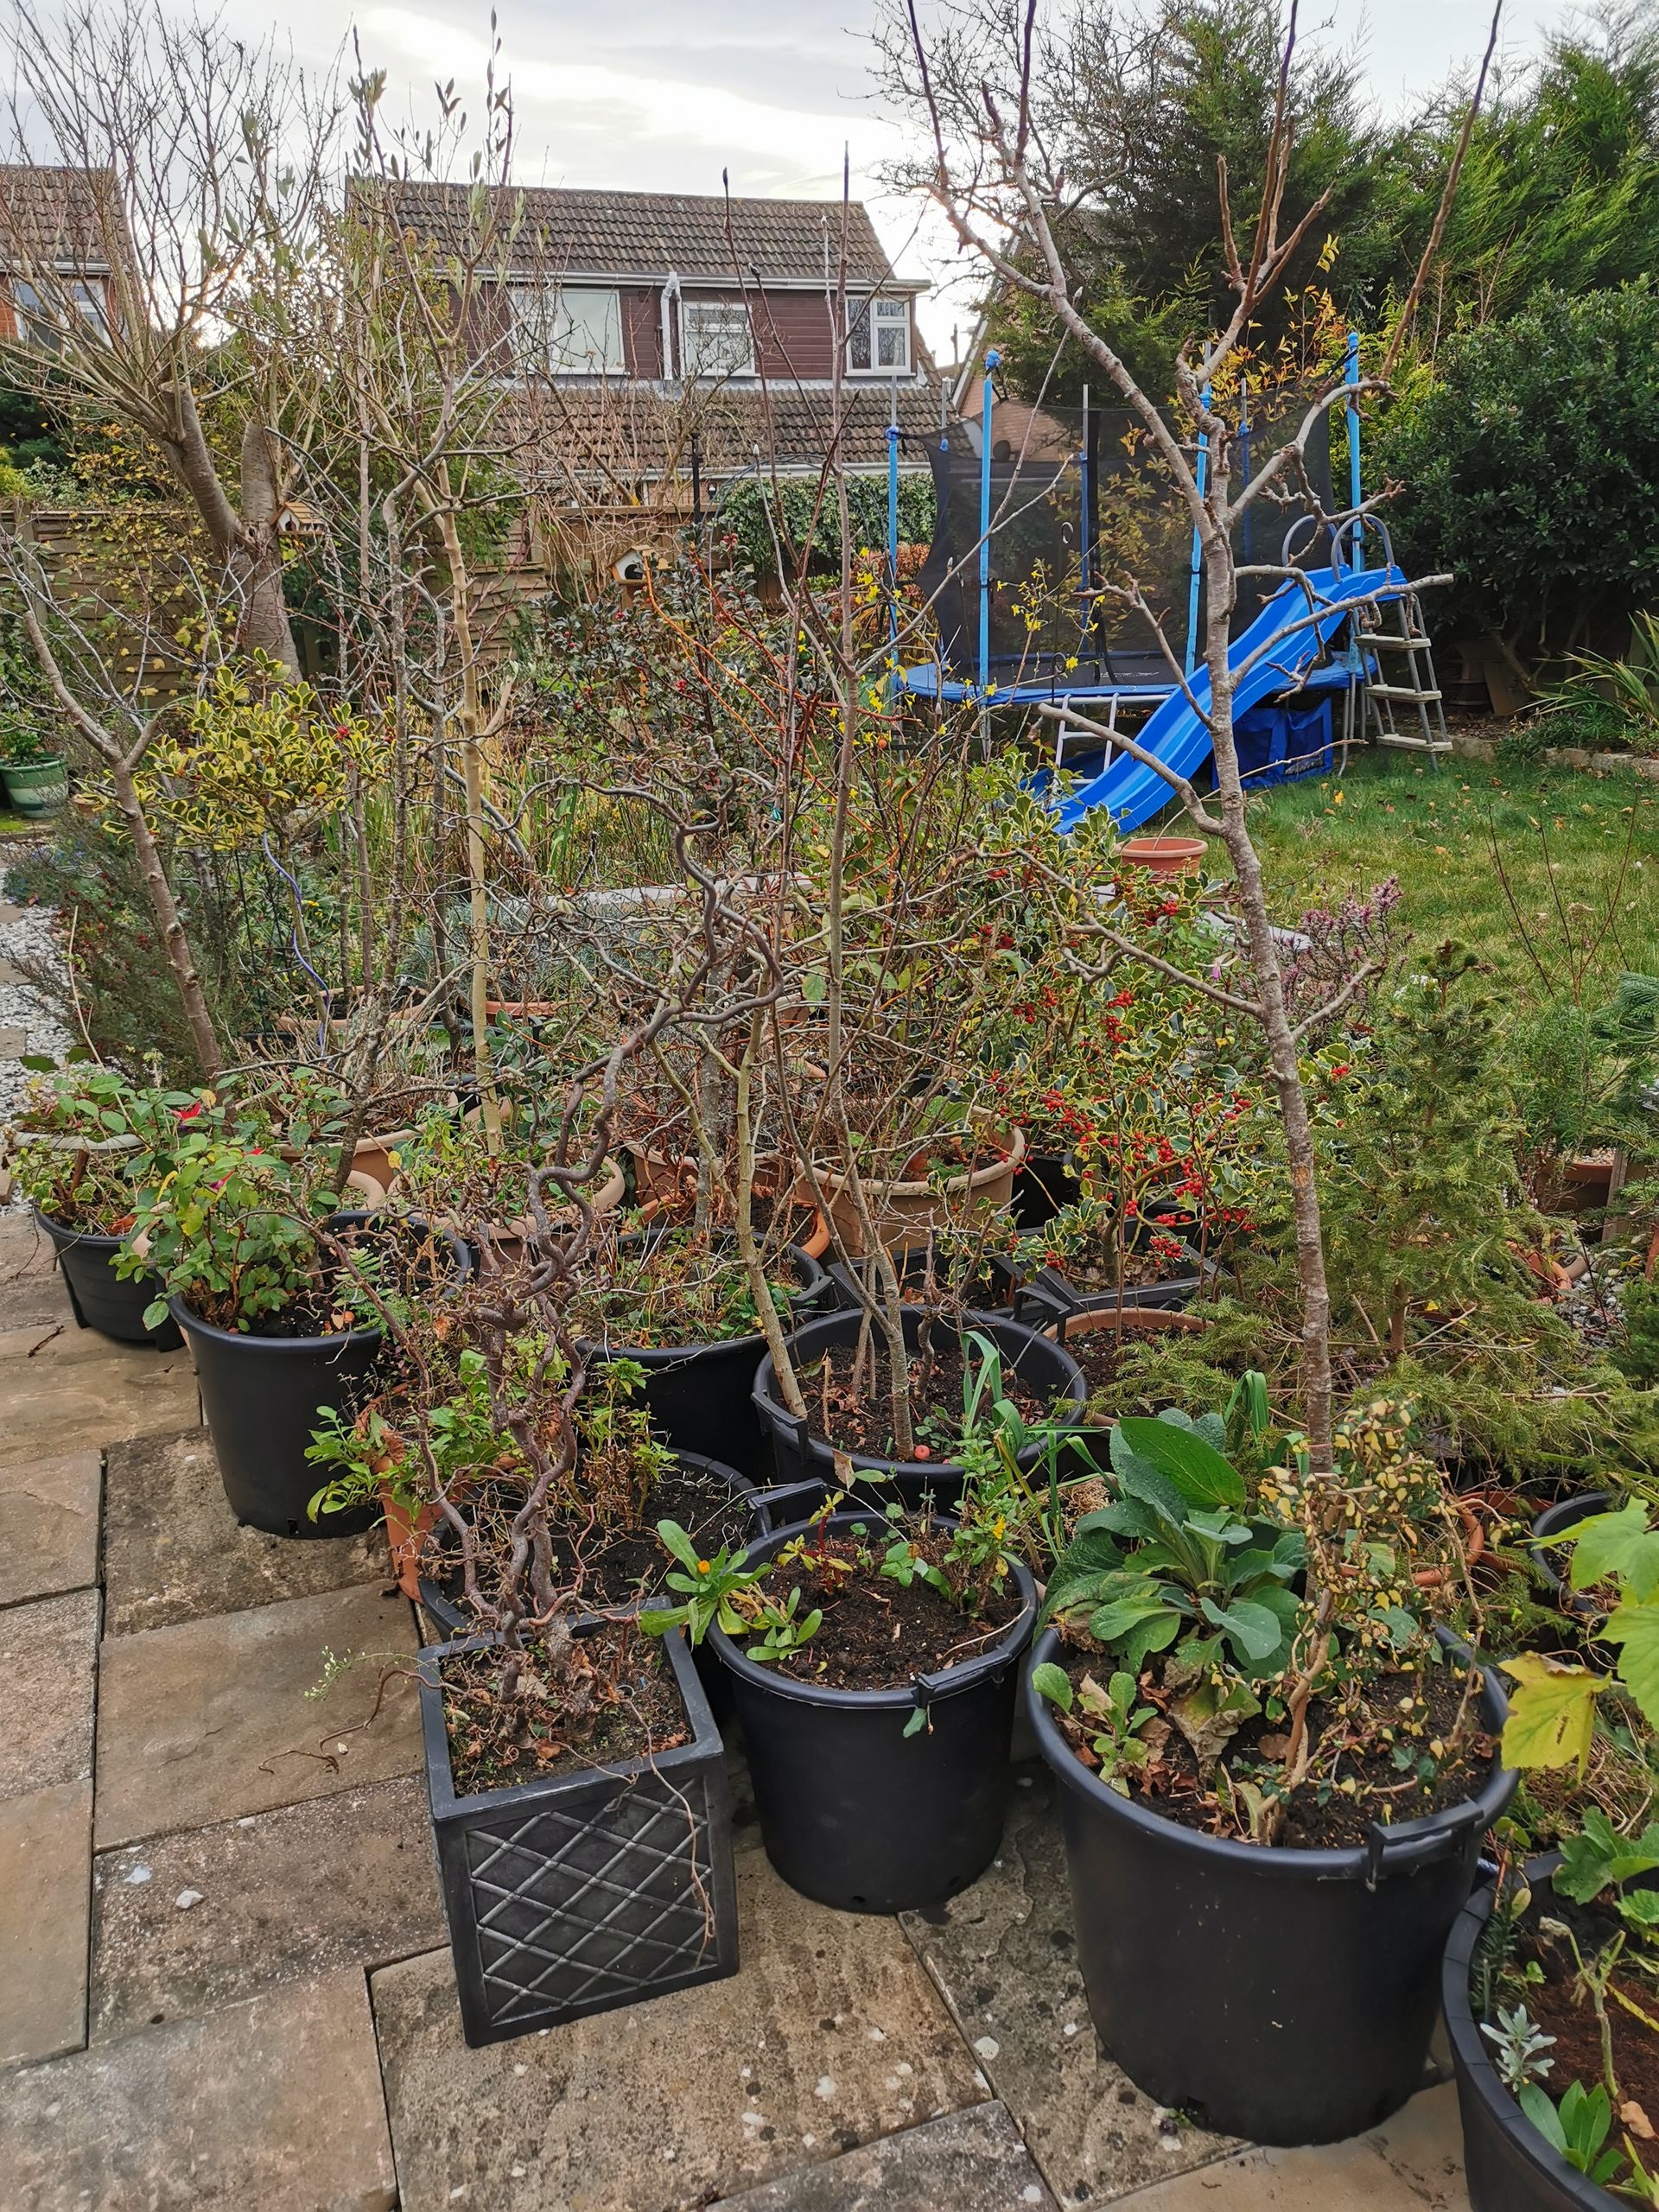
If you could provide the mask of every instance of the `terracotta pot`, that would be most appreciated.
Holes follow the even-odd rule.
[[[396,1187],[400,1170],[390,1155],[412,1142],[415,1134],[413,1126],[364,1136],[358,1141],[353,1152],[354,1169],[370,1177],[381,1186],[383,1197]]]
[[[1201,838],[1171,836],[1131,837],[1120,847],[1119,858],[1126,863],[1139,867],[1154,876],[1176,875],[1196,872],[1200,868],[1207,849],[1206,842]]]
[[[866,1179],[866,1198],[880,1238],[890,1249],[926,1243],[928,1233],[970,1212],[1001,1210],[1010,1203],[1015,1177],[1025,1158],[1025,1135],[1017,1126],[1008,1135],[1005,1155],[982,1166],[949,1178],[941,1191],[925,1179],[884,1181]],[[830,1201],[830,1214],[849,1255],[861,1257],[865,1250],[861,1220],[843,1177],[820,1173],[819,1181]],[[812,1203],[811,1185],[804,1178],[798,1178],[794,1194],[802,1204]]]
[[[438,1520],[438,1506],[431,1502],[420,1506],[412,1523],[408,1512],[386,1485],[382,1484],[381,1496],[386,1534],[397,1586],[404,1595],[414,1602],[420,1599],[419,1562],[424,1541]]]

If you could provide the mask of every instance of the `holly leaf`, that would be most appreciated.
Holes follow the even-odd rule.
[[[1202,1508],[1220,1506],[1243,1507],[1249,1495],[1243,1478],[1211,1444],[1194,1430],[1180,1428],[1164,1420],[1127,1417],[1120,1421],[1114,1433],[1114,1462],[1116,1465],[1116,1442],[1120,1436],[1136,1459],[1148,1464],[1176,1487],[1189,1503]]]
[[[1536,1654],[1521,1654],[1498,1663],[1520,1685],[1512,1699],[1502,1739],[1503,1763],[1511,1768],[1554,1768],[1576,1764],[1582,1777],[1590,1753],[1597,1698],[1605,1685],[1605,1678],[1584,1669],[1563,1665]]]
[[[1649,1529],[1647,1508],[1633,1502],[1618,1511],[1593,1516],[1579,1523],[1572,1534],[1573,1548],[1568,1579],[1573,1591],[1584,1591],[1610,1579],[1616,1579],[1627,1596],[1645,1603],[1659,1596],[1659,1532]]]

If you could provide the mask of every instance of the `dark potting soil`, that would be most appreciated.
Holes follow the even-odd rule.
[[[862,1391],[853,1387],[856,1345],[836,1346],[801,1371],[799,1379],[812,1432],[840,1451],[881,1458],[895,1457],[891,1419],[889,1359],[878,1342],[874,1353],[874,1381],[868,1357],[864,1364]],[[961,1440],[964,1362],[959,1340],[942,1331],[931,1351],[912,1356],[909,1366],[912,1422],[918,1440],[914,1459],[946,1462]],[[1044,1420],[1048,1406],[1004,1364],[1003,1391],[1029,1423]]]
[[[525,1648],[515,1694],[505,1702],[500,1695],[505,1656],[497,1649],[456,1655],[442,1662],[442,1681],[454,1794],[459,1796],[517,1786],[554,1774],[658,1755],[688,1741],[691,1734],[683,1700],[661,1641],[621,1622],[569,1641],[561,1652],[543,1638]]]
[[[1314,1699],[1307,1720],[1316,1758],[1333,1750],[1330,1732],[1341,1730],[1349,1741],[1335,1764],[1325,1756],[1323,1777],[1311,1777],[1292,1794],[1277,1842],[1291,1848],[1340,1849],[1366,1843],[1373,1821],[1395,1825],[1464,1802],[1484,1786],[1496,1751],[1496,1738],[1465,1719],[1461,1737],[1455,1734],[1464,1707],[1465,1676],[1452,1665],[1433,1665],[1421,1671],[1395,1671],[1365,1681],[1359,1707],[1352,1712],[1333,1697]],[[1190,1743],[1172,1719],[1159,1732],[1152,1764],[1128,1778],[1132,1796],[1151,1810],[1191,1829],[1245,1840],[1238,1822],[1217,1802],[1212,1777],[1202,1774]],[[1219,1758],[1230,1780],[1262,1785],[1276,1777],[1288,1745],[1288,1721],[1261,1714],[1243,1723]],[[1067,1647],[1061,1657],[1075,1688],[1090,1673],[1103,1688],[1112,1669],[1109,1656]],[[1161,1685],[1160,1662],[1154,1660],[1141,1678],[1139,1699],[1165,1714],[1173,1700]],[[1093,1731],[1065,1721],[1062,1730],[1088,1766],[1096,1764],[1087,1742]],[[1412,1766],[1403,1771],[1394,1758],[1396,1746],[1412,1752]],[[1433,1761],[1427,1779],[1419,1778],[1415,1764],[1427,1755]],[[1428,1749],[1438,1740],[1447,1748],[1438,1758]]]
[[[620,1605],[659,1591],[671,1563],[656,1533],[656,1523],[666,1518],[683,1527],[702,1556],[742,1546],[749,1533],[749,1514],[722,1484],[701,1470],[684,1470],[677,1465],[653,1485],[639,1523],[612,1530],[569,1516],[550,1522],[555,1577],[560,1585],[595,1606]],[[466,1610],[461,1576],[453,1554],[440,1544],[425,1570],[451,1604]],[[478,1521],[495,1518],[505,1528],[522,1500],[522,1490],[503,1484],[497,1497],[468,1498],[464,1509]]]
[[[798,1619],[822,1609],[823,1624],[805,1646],[769,1664],[796,1678],[838,1689],[876,1689],[907,1686],[918,1675],[936,1673],[980,1656],[1019,1614],[1020,1599],[1011,1580],[996,1584],[978,1611],[972,1614],[928,1583],[915,1580],[906,1587],[859,1559],[859,1546],[832,1535],[814,1544],[814,1558],[844,1562],[851,1572],[798,1560],[778,1564],[764,1585],[771,1594],[785,1600],[794,1587],[801,1589]],[[872,1525],[873,1544],[885,1550],[885,1528],[880,1522]],[[943,1554],[945,1543],[936,1536],[931,1546]]]
[[[1542,2031],[1556,2038],[1546,2088],[1555,2101],[1574,2080],[1591,2090],[1604,2079],[1600,2032],[1593,2006],[1577,1985],[1577,1967],[1569,1943],[1544,1931],[1540,1923],[1549,1918],[1570,1927],[1584,1960],[1589,1961],[1621,1932],[1622,1924],[1614,1908],[1599,1901],[1583,1906],[1559,1894],[1548,1880],[1540,1884],[1516,1932],[1516,1966],[1535,1962],[1544,1971],[1542,1983],[1529,1983],[1523,1994],[1527,2010]],[[1655,2128],[1659,2130],[1659,2037],[1626,2011],[1610,1990],[1605,2004],[1619,2102],[1634,2101]],[[1635,1973],[1613,1978],[1612,1989],[1621,1990],[1649,2018],[1659,2017],[1650,1980]]]

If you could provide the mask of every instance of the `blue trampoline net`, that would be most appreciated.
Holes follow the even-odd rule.
[[[993,409],[989,472],[988,675],[995,686],[1046,686],[1052,690],[1166,688],[1187,659],[1194,546],[1190,518],[1150,429],[1129,409],[1066,409],[1008,402]],[[936,533],[918,579],[938,626],[941,668],[946,678],[976,680],[980,652],[982,466],[976,424],[954,426],[928,449],[937,497]],[[1328,561],[1328,540],[1309,520],[1332,504],[1329,420],[1321,415],[1309,435],[1304,468],[1288,470],[1271,496],[1248,511],[1235,533],[1239,563],[1282,562],[1287,532],[1300,524],[1292,551],[1300,566]],[[1310,395],[1291,389],[1254,401],[1235,441],[1234,480],[1256,470],[1302,429]],[[1241,631],[1278,587],[1277,578],[1241,576],[1233,629]],[[1166,415],[1166,427],[1191,461],[1198,449],[1192,430]]]

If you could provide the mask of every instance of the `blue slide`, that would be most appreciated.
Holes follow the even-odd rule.
[[[1273,696],[1300,689],[1323,645],[1329,644],[1356,602],[1399,598],[1408,588],[1404,572],[1393,567],[1349,571],[1314,569],[1304,572],[1313,599],[1294,582],[1287,583],[1230,647],[1229,664],[1236,671],[1259,652],[1262,656],[1236,680],[1233,704],[1237,714]],[[1105,805],[1123,832],[1140,828],[1169,805],[1175,794],[1156,771],[1122,755],[1071,794],[1057,810],[1056,827],[1068,831],[1090,810]],[[1196,776],[1211,753],[1211,732],[1184,692],[1177,690],[1159,707],[1135,736],[1137,743],[1189,781]],[[1192,699],[1207,708],[1210,696],[1209,673],[1202,666],[1187,679]]]

